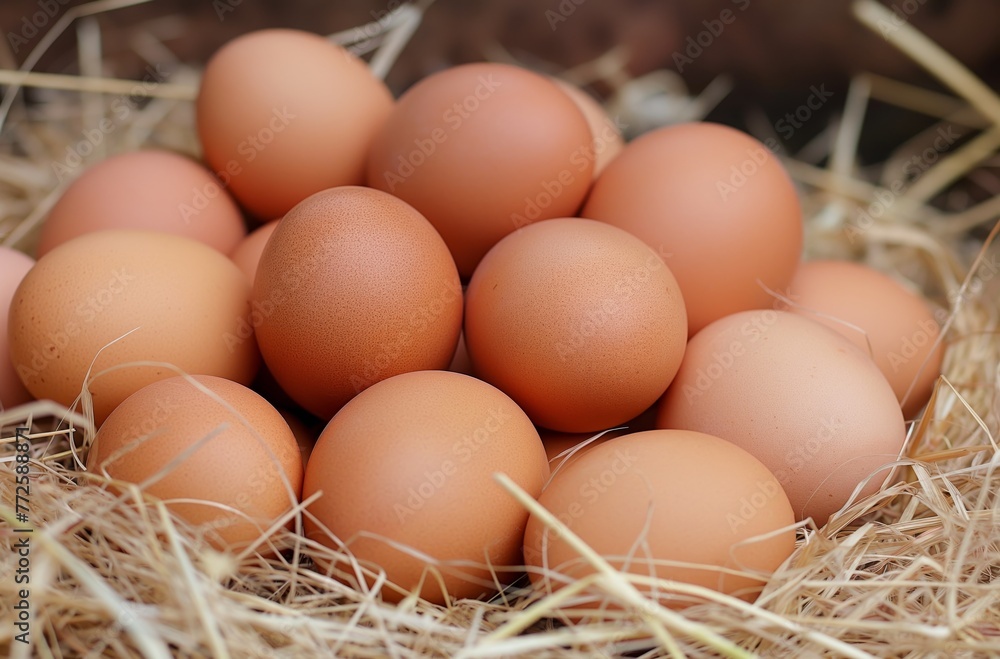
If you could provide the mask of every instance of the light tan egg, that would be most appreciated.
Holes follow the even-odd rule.
[[[119,403],[145,385],[177,374],[166,363],[190,374],[220,376],[248,385],[261,362],[252,329],[247,320],[249,288],[242,273],[224,254],[190,238],[139,230],[109,230],[85,234],[61,245],[42,257],[21,282],[11,304],[8,325],[11,359],[24,385],[35,397],[51,399],[71,407],[83,390],[89,372],[95,418],[99,425]]]
[[[390,113],[394,101],[384,82],[374,77],[365,63],[344,48],[319,35],[292,29],[266,29],[245,34],[223,46],[207,63],[196,104],[198,134],[208,163],[229,187],[233,195],[253,214],[264,221],[280,218],[297,203],[314,193],[331,187],[364,183],[368,146]]]

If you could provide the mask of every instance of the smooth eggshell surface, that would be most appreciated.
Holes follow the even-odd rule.
[[[678,284],[661,258],[639,239],[616,227],[590,220],[563,218],[537,222],[503,239],[484,257],[466,292],[465,339],[475,374],[509,394],[538,425],[564,432],[594,432],[628,421],[656,402],[676,374],[686,345],[687,323],[684,304]]]
[[[843,335],[872,357],[893,388],[907,418],[913,418],[929,399],[942,365],[944,343],[935,345],[941,330],[928,303],[887,275],[862,264],[840,261],[812,261],[800,266],[789,288],[789,297],[795,305],[790,310],[821,323]]]
[[[738,311],[769,307],[774,300],[761,284],[775,291],[784,293],[797,267],[803,243],[802,214],[796,190],[776,155],[756,139],[732,128],[712,123],[682,123],[654,130],[629,143],[596,180],[581,216],[604,221],[629,231],[661,253],[679,283],[687,305],[690,336],[716,319]]]
[[[196,107],[198,133],[207,162],[229,184],[232,194],[252,213],[262,220],[279,219],[300,200],[329,187],[364,183],[365,162],[369,145],[391,111],[394,101],[385,83],[373,76],[367,65],[347,50],[320,35],[290,29],[269,29],[248,33],[229,42],[211,58],[204,71]]]
[[[512,579],[510,568],[522,564],[521,548],[528,512],[493,479],[496,472],[502,472],[533,496],[538,496],[549,473],[544,450],[532,423],[509,397],[490,385],[465,375],[441,371],[423,371],[404,374],[379,382],[357,396],[334,417],[322,433],[309,459],[303,495],[307,499],[320,490],[323,494],[308,510],[344,543],[364,566],[384,568],[389,580],[407,592],[418,588],[424,574],[421,597],[442,604],[446,598],[432,572],[435,567],[388,544],[393,541],[422,552],[437,562],[449,595],[454,598],[474,597],[496,590],[488,569],[460,564],[493,565],[501,581]],[[336,542],[306,516],[306,533],[311,538],[335,548]],[[402,598],[397,589],[383,588],[383,597],[392,601]]]
[[[552,477],[538,501],[613,566],[630,573],[693,584],[753,601],[769,575],[793,552],[795,544],[794,517],[788,500],[772,473],[753,456],[731,443],[713,436],[681,430],[653,430],[611,439],[583,452]],[[595,571],[581,555],[533,514],[526,528],[524,554],[534,584],[555,590]],[[668,606],[681,609],[699,599],[661,591],[655,597]],[[586,594],[577,607],[595,609],[601,602],[597,594]],[[701,567],[669,566],[666,561],[693,563]],[[755,574],[737,575],[724,572],[720,568],[748,571]],[[541,567],[560,575],[541,576]],[[756,536],[775,534],[763,540]],[[650,596],[649,587],[639,587]]]
[[[106,229],[141,229],[159,231],[192,238],[226,254],[244,237],[245,231],[242,215],[235,202],[211,172],[192,159],[168,151],[144,150],[113,156],[89,168],[69,185],[50,212],[41,229],[37,253],[40,258],[57,246],[85,233]]]
[[[302,457],[295,437],[282,417],[266,400],[242,385],[217,377],[199,375],[193,378],[207,393],[184,377],[173,377],[150,384],[130,396],[112,413],[101,428],[89,455],[88,469],[104,473],[115,479],[137,484],[152,480],[144,491],[166,501],[171,510],[191,524],[201,528],[218,548],[239,548],[257,540],[298,502],[303,476]]]
[[[469,277],[484,254],[503,237],[531,221],[576,214],[591,183],[594,163],[591,128],[573,100],[550,79],[527,70],[505,64],[477,63],[454,67],[429,76],[409,89],[399,100],[393,112],[372,145],[368,167],[368,185],[393,194],[410,203],[436,227],[450,249],[463,278]]]
[[[71,407],[83,389],[88,370],[92,377],[111,367],[139,361],[165,362],[191,374],[217,375],[245,384],[252,380],[261,359],[247,318],[249,289],[241,272],[226,256],[192,239],[149,231],[111,230],[85,234],[57,247],[40,259],[20,284],[12,301],[8,324],[11,356],[27,389],[37,398],[49,398]],[[96,421],[99,425],[120,402],[145,385],[177,374],[163,365],[131,365],[94,377],[90,384]]]
[[[661,403],[657,427],[686,429],[711,434],[733,442],[759,459],[774,473],[786,491],[798,520],[810,517],[820,526],[847,502],[854,489],[873,472],[897,459],[906,435],[905,423],[894,393],[873,361],[845,338],[818,323],[789,312],[768,310],[740,312],[714,322],[690,340],[679,372]],[[860,496],[873,493],[888,474],[882,470],[869,480]]]

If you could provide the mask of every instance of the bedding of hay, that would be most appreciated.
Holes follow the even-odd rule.
[[[569,622],[562,611],[575,597],[569,588],[554,596],[528,590],[523,579],[490,601],[459,601],[442,608],[408,596],[398,605],[385,604],[368,586],[352,587],[314,568],[314,558],[338,554],[285,530],[266,541],[278,552],[221,553],[135,487],[118,496],[101,487],[101,477],[81,471],[93,429],[86,416],[41,401],[0,413],[0,653],[14,657],[123,656],[358,656],[729,656],[969,657],[1000,653],[1000,515],[995,384],[1000,366],[998,268],[986,231],[1000,215],[1000,98],[905,23],[884,36],[939,78],[954,94],[940,94],[874,76],[855,77],[838,121],[797,155],[780,154],[803,189],[809,255],[862,259],[922,289],[940,309],[946,352],[944,368],[928,410],[911,428],[901,461],[908,478],[850,506],[821,529],[800,524],[797,549],[754,604],[667,581],[657,588],[700,596],[705,602],[678,613],[645,599],[635,587],[642,579],[613,571],[583,545],[579,551],[598,568],[597,575],[577,587],[601,591],[624,607],[600,619]],[[174,60],[152,32],[138,31],[134,46],[141,55],[166,65],[144,82],[103,79],[100,31],[93,15],[146,0],[102,0],[75,8],[55,24],[23,67],[28,70],[62,30],[77,30],[80,77],[0,72],[5,91],[0,111],[0,233],[4,243],[30,251],[36,228],[61,190],[84,166],[109,154],[151,144],[195,154],[192,102],[198,75]],[[669,72],[628,81],[613,54],[566,75],[576,82],[604,81],[619,89],[608,107],[640,124],[699,118],[726,93],[723,81],[693,100]],[[936,158],[916,180],[908,181],[904,164],[932,144],[936,126],[913,137],[879,166],[858,168],[856,156],[868,104],[873,99],[931,117],[974,137]],[[18,426],[30,427],[31,647],[14,641],[18,586],[14,501],[15,431]],[[372,39],[355,45],[383,75],[417,24],[420,10],[405,7],[377,26],[341,33],[341,42],[366,34]],[[890,18],[883,6],[863,0],[854,6],[857,18],[876,31]],[[99,140],[86,137],[115,100],[129,109]],[[498,477],[525,505],[544,515],[535,503]],[[26,103],[14,83],[33,87],[32,103]],[[759,120],[758,138],[769,138],[769,122]],[[885,196],[897,180],[907,183],[899,194]],[[976,202],[968,186],[989,193]]]

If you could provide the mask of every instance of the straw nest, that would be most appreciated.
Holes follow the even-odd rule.
[[[336,554],[287,530],[269,540],[279,552],[220,553],[139,489],[113,495],[79,465],[94,432],[86,417],[43,402],[0,413],[0,518],[0,652],[14,656],[417,656],[619,656],[973,656],[1000,653],[1000,543],[994,382],[1000,365],[996,264],[983,230],[1000,215],[1000,195],[976,203],[954,183],[963,180],[998,195],[995,152],[1000,144],[1000,99],[945,53],[871,1],[855,4],[856,17],[891,40],[955,92],[949,96],[862,74],[854,80],[838,121],[797,155],[781,154],[803,191],[810,254],[864,260],[923,290],[940,308],[947,348],[943,374],[924,416],[912,425],[901,459],[909,477],[838,513],[823,529],[800,524],[796,552],[775,574],[755,604],[697,590],[705,602],[678,613],[645,600],[633,586],[639,578],[602,569],[584,586],[626,606],[604,619],[571,623],[563,614],[566,597],[527,591],[524,579],[490,601],[456,601],[448,608],[411,598],[390,606],[368,587],[352,587],[313,568],[315,557]],[[172,61],[170,80],[139,82],[102,79],[99,28],[86,16],[143,0],[85,4],[58,21],[25,66],[26,70],[64,29],[78,30],[79,78],[0,72],[0,81],[39,87],[38,102],[25,106],[10,85],[0,108],[3,142],[0,158],[0,231],[5,243],[30,250],[34,229],[75,172],[106,155],[150,144],[195,153],[191,102],[198,74]],[[913,137],[878,167],[859,169],[855,156],[867,104],[873,97],[931,117],[975,136],[938,158],[913,182],[902,171],[907,160],[931,146],[935,127]],[[619,90],[608,106],[641,124],[699,117],[725,90],[721,81],[693,100],[667,72],[630,81],[611,55],[566,75],[579,83],[601,78]],[[15,585],[14,427],[31,428],[31,595],[33,647],[14,642]],[[342,43],[363,35],[358,52],[375,51],[372,67],[383,74],[419,20],[419,9],[403,8],[378,25],[337,35]],[[128,115],[100,144],[86,148],[83,130],[98,123],[114,99],[127,102]],[[148,33],[143,42],[147,52],[169,60],[169,52]],[[884,204],[886,191],[899,180],[906,188]],[[508,482],[513,497],[542,513]],[[682,585],[662,582],[660,591],[681,591]],[[769,123],[761,120],[758,138],[767,139]]]

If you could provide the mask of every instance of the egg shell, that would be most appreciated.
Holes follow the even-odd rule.
[[[715,321],[690,340],[681,369],[661,403],[657,427],[686,429],[711,434],[733,442],[759,459],[776,475],[789,497],[798,520],[810,517],[820,526],[847,502],[857,485],[882,466],[896,460],[906,438],[905,424],[894,392],[873,361],[843,336],[813,321],[783,310],[744,311]],[[881,471],[861,490],[860,497],[873,493],[889,473]]]
[[[544,446],[551,471],[557,471],[564,462],[573,460],[587,450],[614,437],[620,436],[626,432],[619,430],[600,433],[562,433],[539,427],[538,432]]]
[[[527,511],[492,478],[496,472],[502,472],[533,496],[537,496],[549,474],[544,449],[532,423],[510,398],[492,386],[465,375],[442,371],[422,371],[399,375],[377,383],[354,398],[327,425],[314,448],[306,472],[304,498],[322,490],[322,496],[309,506],[309,513],[343,542],[364,566],[384,569],[389,580],[407,592],[421,587],[421,597],[440,604],[447,600],[431,570],[439,569],[450,598],[471,598],[495,590],[489,570],[462,565],[461,561],[494,566],[500,579],[511,579],[511,567],[519,565]],[[306,536],[333,547],[338,545],[307,515]],[[421,551],[436,562],[435,567],[388,544],[394,542]],[[393,588],[383,588],[382,597],[397,602],[402,595]]]
[[[347,50],[318,35],[297,30],[269,29],[248,33],[226,44],[209,60],[203,75],[196,106],[197,129],[207,162],[229,184],[232,193],[251,213],[264,220],[278,219],[301,200],[328,187],[364,183],[365,161],[369,145],[391,110],[394,100],[384,83],[373,76],[365,63]]]
[[[679,283],[687,305],[690,336],[717,318],[743,310],[770,307],[774,300],[760,283],[774,291],[785,292],[798,264],[803,243],[802,215],[795,188],[775,154],[764,144],[733,128],[711,123],[683,123],[654,130],[630,142],[595,182],[581,216],[611,223],[632,233],[661,253]]]
[[[146,384],[177,374],[163,365],[132,365],[96,376],[106,369],[136,361],[164,362],[191,374],[217,375],[245,384],[251,381],[261,361],[248,318],[248,287],[240,270],[223,254],[189,238],[141,230],[108,230],[85,234],[59,246],[40,259],[19,285],[12,301],[8,322],[11,358],[25,387],[37,398],[48,398],[70,407],[83,390],[85,378],[90,369],[95,420],[99,425],[117,405]]]
[[[484,257],[466,292],[465,338],[475,374],[509,394],[538,425],[564,432],[594,432],[628,421],[656,402],[672,380],[680,365],[686,341],[687,321],[679,286],[662,259],[640,240],[616,227],[590,220],[559,218],[534,223],[503,239]]]
[[[576,104],[588,122],[593,138],[591,153],[594,160],[594,167],[593,176],[595,180],[606,167],[624,148],[625,144],[620,130],[615,120],[610,117],[598,101],[589,94],[578,87],[560,79],[553,80],[565,91]]]
[[[274,220],[257,228],[239,242],[230,254],[230,259],[240,268],[247,280],[248,284],[252,287],[260,259],[267,242],[277,227],[279,220]]]
[[[802,263],[789,287],[789,297],[794,304],[790,310],[821,323],[845,336],[872,358],[893,388],[907,418],[913,418],[929,399],[943,362],[944,343],[936,343],[941,331],[933,310],[925,300],[885,274],[863,264],[841,261],[824,260]]]
[[[367,184],[403,198],[428,218],[445,240],[463,277],[469,277],[484,254],[505,235],[534,220],[575,215],[591,183],[594,163],[591,151],[593,138],[587,121],[575,104],[551,79],[517,67],[494,63],[477,63],[453,67],[429,76],[409,89],[401,98],[370,149]]]
[[[18,375],[10,356],[9,347],[8,318],[11,304],[18,286],[36,261],[23,253],[0,245],[0,407],[5,410],[30,401],[32,396],[25,387]]]
[[[117,480],[144,485],[144,491],[165,501],[172,512],[198,528],[220,549],[238,549],[258,540],[299,501],[304,469],[298,444],[285,420],[267,401],[244,386],[222,378],[196,375],[193,382],[180,375],[155,382],[130,395],[109,417],[99,431],[88,457],[88,470],[97,471]]]
[[[461,327],[463,300],[459,276],[445,244],[427,220],[406,203],[381,191],[359,187],[343,187],[320,192],[299,204],[285,216],[267,243],[258,267],[252,296],[259,344],[268,367],[281,387],[300,405],[317,416],[328,420],[341,406],[372,383],[406,371],[446,368],[454,355]]]
[[[614,567],[631,573],[695,585],[754,601],[770,574],[789,557],[795,547],[794,517],[788,499],[772,473],[760,461],[728,441],[701,433],[678,430],[654,430],[613,438],[582,453],[554,475],[537,501]],[[539,588],[555,590],[595,572],[593,567],[536,516],[530,516],[525,535],[524,556],[532,582]],[[639,586],[644,593],[675,609],[700,601],[695,597]],[[603,602],[600,592],[586,592],[574,605],[581,609],[597,609]],[[720,568],[746,571],[745,576],[723,572]],[[690,563],[700,567],[671,565],[667,561]]]
[[[113,156],[89,168],[68,186],[50,212],[41,228],[37,253],[40,258],[57,246],[83,234],[104,229],[141,229],[165,232],[194,239],[227,255],[246,233],[240,209],[212,172],[190,158],[172,152],[157,150],[143,150]]]

